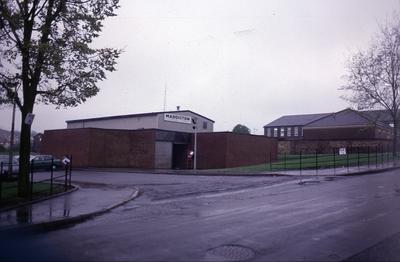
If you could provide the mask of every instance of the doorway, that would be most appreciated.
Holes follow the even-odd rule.
[[[187,164],[188,156],[188,144],[173,144],[172,157],[172,168],[175,169],[186,169],[188,168]]]

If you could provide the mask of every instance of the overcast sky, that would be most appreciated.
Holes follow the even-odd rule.
[[[353,52],[367,47],[378,28],[378,23],[384,23],[400,6],[400,0],[161,0],[121,0],[118,16],[106,20],[102,35],[96,42],[97,46],[124,48],[124,52],[118,61],[117,71],[109,74],[107,80],[99,84],[101,90],[99,94],[78,107],[57,110],[52,106],[36,105],[35,110],[36,117],[32,128],[36,131],[66,128],[65,120],[116,115],[163,111],[165,87],[167,91],[166,100],[166,110],[175,110],[177,105],[215,120],[215,131],[231,130],[239,122],[258,134],[262,134],[264,125],[283,115],[294,114],[332,112],[346,108],[350,105],[339,97],[344,93],[338,89],[343,83],[345,61]],[[0,129],[10,129],[11,110],[3,107],[0,112]]]

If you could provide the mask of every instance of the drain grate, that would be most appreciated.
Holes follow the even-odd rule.
[[[206,258],[207,261],[244,261],[249,260],[255,256],[255,254],[253,250],[249,248],[237,245],[226,245],[214,248],[207,251]]]

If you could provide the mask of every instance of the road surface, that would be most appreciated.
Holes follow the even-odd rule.
[[[225,177],[94,172],[74,172],[74,182],[86,186],[139,187],[142,193],[139,198],[109,213],[77,225],[49,232],[40,232],[21,238],[10,238],[7,245],[9,253],[22,247],[26,250],[17,254],[18,259],[30,259],[69,261],[241,261],[312,261],[371,260],[400,260],[399,242],[400,222],[400,171],[391,171],[378,174],[349,177],[339,177],[334,179],[320,178],[318,183],[299,184],[299,178],[291,177]]]

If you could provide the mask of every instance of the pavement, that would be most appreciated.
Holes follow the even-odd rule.
[[[95,184],[85,183],[78,186],[74,185],[77,188],[73,192],[56,195],[52,198],[40,202],[30,203],[7,210],[0,211],[0,231],[26,230],[43,229],[52,229],[78,223],[107,212],[136,198],[139,194],[139,188],[135,188],[122,186],[106,186],[103,184]],[[92,172],[103,171],[131,172],[134,173],[141,172],[162,174],[187,175],[231,175],[238,176],[271,175],[296,176],[300,177],[300,182],[307,181],[314,181],[320,176],[336,176],[359,175],[380,172],[398,167],[392,163],[385,163],[385,164],[356,167],[340,167],[327,169],[313,170],[304,170],[255,173],[243,173],[225,172],[209,170],[195,172],[186,170],[161,170],[147,171],[128,169],[91,169]]]
[[[4,211],[0,211],[0,231],[21,230],[48,229],[78,223],[109,211],[114,208],[124,204],[129,201],[135,198],[140,194],[138,188],[125,188],[101,187],[86,184],[82,186],[74,185],[75,189],[70,192],[58,194],[51,198],[42,201],[24,204]]]

